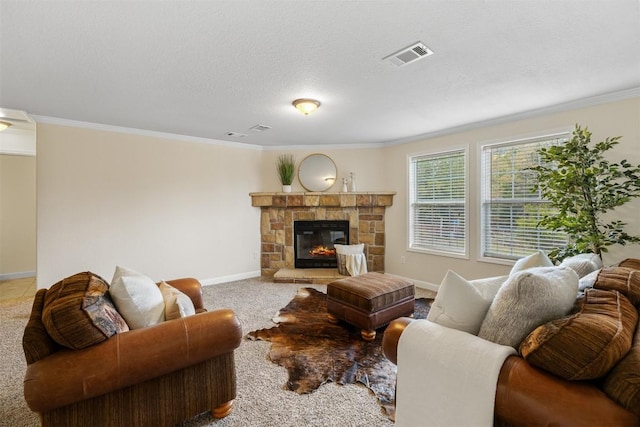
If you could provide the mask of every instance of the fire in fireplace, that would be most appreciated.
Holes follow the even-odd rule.
[[[348,244],[349,240],[349,221],[345,220],[320,220],[316,221],[294,221],[294,242],[295,268],[337,268],[337,259],[334,244]]]

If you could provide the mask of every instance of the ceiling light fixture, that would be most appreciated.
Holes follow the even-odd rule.
[[[0,131],[3,131],[10,127],[12,124],[8,122],[2,121],[0,121]]]
[[[304,98],[300,98],[302,99],[297,99],[292,102],[292,105],[299,111],[305,115],[308,115],[316,110],[320,106],[320,102],[314,99]]]

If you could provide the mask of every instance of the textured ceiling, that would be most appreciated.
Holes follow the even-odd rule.
[[[0,1],[0,107],[22,110],[34,115],[267,146],[365,144],[410,140],[418,136],[640,86],[640,4],[639,0],[427,1],[265,1]],[[381,59],[417,41],[425,43],[436,54],[399,68]],[[290,106],[293,99],[308,96],[322,101],[321,109],[305,117]],[[259,123],[272,128],[259,133],[248,129]],[[243,139],[224,136],[229,131],[247,134]]]

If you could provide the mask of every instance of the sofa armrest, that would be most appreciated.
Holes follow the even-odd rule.
[[[567,426],[590,425],[640,426],[640,418],[618,405],[596,386],[588,382],[574,381],[566,381],[534,367],[521,357],[511,356],[503,364],[497,384],[495,407],[495,416],[509,425],[560,425]]]
[[[397,363],[397,351],[399,339],[402,333],[405,329],[414,319],[402,317],[391,322],[386,329],[384,333],[382,342],[383,352],[386,358],[396,365]]]
[[[204,306],[202,292],[202,288],[201,284],[197,279],[193,278],[182,278],[180,279],[169,280],[165,282],[174,287],[180,291],[186,294],[192,301],[194,305],[196,312],[200,312],[204,310]]]
[[[133,330],[115,335],[102,343],[80,350],[61,350],[28,366],[24,382],[24,395],[29,407],[35,412],[44,412],[104,394],[158,377],[233,351],[240,345],[242,337],[241,325],[231,309],[219,309],[165,322],[146,328]]]

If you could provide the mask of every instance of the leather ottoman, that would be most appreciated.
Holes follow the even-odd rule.
[[[410,281],[379,273],[373,272],[362,275],[340,279],[327,284],[327,307],[330,319],[334,321],[341,320],[362,329],[361,334],[364,340],[370,341],[375,339],[377,329],[386,325],[396,318],[412,315],[414,311],[415,293],[415,286]]]

